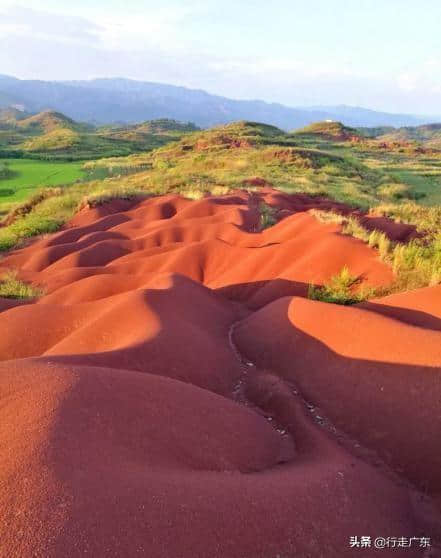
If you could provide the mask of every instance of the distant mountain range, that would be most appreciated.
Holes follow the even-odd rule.
[[[337,120],[352,127],[413,126],[441,121],[441,117],[425,117],[412,115],[385,113],[357,107],[341,106],[323,106],[292,108],[280,104],[254,100],[234,100],[197,90],[159,83],[143,82],[120,78],[97,79],[86,81],[56,81],[22,80],[9,76],[0,75],[0,107],[17,106],[28,112],[33,113],[48,109],[59,111],[78,121],[100,124],[115,123],[131,123],[161,118],[192,122],[201,127],[207,127],[239,120],[249,120],[268,123],[286,130],[296,129],[322,120]]]

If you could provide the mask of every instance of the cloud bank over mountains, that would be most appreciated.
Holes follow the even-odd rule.
[[[24,5],[13,3],[0,6],[0,73],[31,79],[58,80],[121,76],[139,80],[167,83],[202,89],[236,99],[261,99],[293,106],[324,104],[345,104],[371,107],[377,110],[431,114],[440,114],[441,62],[434,54],[441,41],[437,36],[432,36],[433,45],[428,43],[429,29],[420,41],[415,30],[415,44],[407,45],[404,39],[406,27],[411,23],[411,9],[404,1],[396,15],[397,27],[401,23],[402,38],[396,37],[397,29],[391,28],[386,35],[384,21],[375,19],[374,10],[366,11],[366,2],[361,2],[357,12],[346,0],[338,0],[332,12],[323,0],[319,0],[315,10],[282,0],[272,12],[265,3],[245,1],[238,6],[227,0],[221,5],[212,1],[166,2],[159,6],[154,2],[130,2],[130,10],[119,1],[85,3],[80,0],[70,7],[57,5],[48,0]],[[385,20],[396,2],[392,0],[383,9]]]

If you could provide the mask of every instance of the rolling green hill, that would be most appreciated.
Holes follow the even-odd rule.
[[[306,192],[316,195],[323,194],[326,189],[335,199],[368,206],[375,198],[375,190],[382,178],[378,173],[352,158],[303,145],[300,137],[284,132],[276,127],[252,122],[242,121],[185,135],[180,140],[148,153],[135,154],[128,157],[103,159],[86,163],[84,168],[90,171],[101,169],[117,169],[120,175],[129,175],[111,184],[150,188],[154,191],[195,192],[227,191],[238,187],[271,184],[287,192]]]
[[[88,124],[78,123],[58,112],[49,110],[30,116],[15,109],[1,109],[0,116],[0,157],[20,157],[47,160],[83,160],[114,156],[126,156],[135,152],[146,151],[159,147],[179,138],[185,133],[199,129],[190,123],[182,123],[172,120],[162,119],[129,126],[109,126],[97,128]]]
[[[27,118],[18,120],[16,124],[19,128],[38,131],[41,133],[48,133],[58,129],[70,129],[74,130],[85,129],[89,129],[90,126],[78,124],[66,116],[58,112],[52,110],[48,110],[28,117]]]
[[[110,126],[99,128],[102,132],[106,131],[113,134],[122,133],[120,134],[127,133],[128,134],[133,133],[146,134],[179,135],[183,133],[191,132],[199,130],[199,128],[190,122],[186,123],[181,122],[171,119],[167,119],[163,118],[132,125]]]
[[[387,132],[387,133],[377,136],[378,141],[391,142],[416,142],[424,144],[427,147],[437,149],[441,149],[441,124],[437,123],[435,124],[431,124],[414,127],[407,127],[395,129]]]
[[[356,129],[357,133],[364,138],[375,138],[379,136],[394,132],[396,128],[389,126],[382,126],[378,127],[361,127]]]
[[[306,137],[310,136],[322,138],[326,140],[341,141],[348,141],[360,138],[358,131],[356,129],[346,126],[340,122],[327,120],[328,121],[317,122],[300,129],[293,132],[296,135]]]

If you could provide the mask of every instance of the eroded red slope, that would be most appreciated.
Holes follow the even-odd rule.
[[[322,284],[345,265],[367,285],[385,285],[393,278],[390,270],[363,243],[340,234],[338,226],[320,224],[306,211],[313,206],[326,206],[329,202],[267,191],[262,198],[280,207],[283,218],[276,226],[258,233],[258,200],[244,193],[192,202],[172,195],[139,203],[119,202],[79,213],[69,228],[16,251],[0,262],[1,268],[18,268],[21,277],[46,286],[46,295],[32,304],[0,306],[0,556],[148,556],[154,558],[353,557],[349,536],[438,536],[436,514],[408,480],[436,495],[441,486],[441,462],[437,450],[441,421],[439,412],[441,345],[440,311],[431,311],[431,302],[441,299],[439,288],[392,297],[348,309],[302,299],[309,283]],[[328,420],[307,410],[302,397],[319,406]],[[423,550],[414,545],[405,556],[423,556]],[[398,555],[396,550],[381,550],[378,555]],[[329,421],[352,438],[338,435]]]

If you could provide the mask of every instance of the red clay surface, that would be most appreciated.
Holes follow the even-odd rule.
[[[398,295],[352,307],[341,307],[304,299],[309,283],[322,284],[345,265],[367,285],[384,285],[392,281],[392,273],[364,243],[341,234],[339,226],[321,224],[306,211],[312,207],[329,208],[330,201],[291,196],[264,189],[259,198],[244,193],[192,202],[173,195],[139,202],[116,202],[80,212],[65,230],[38,240],[0,260],[0,269],[16,268],[22,278],[43,286],[47,293],[37,301],[24,304],[0,301],[0,557],[146,556],[150,558],[334,558],[357,556],[434,557],[416,544],[407,549],[359,550],[349,547],[350,536],[430,537],[436,547],[439,534],[438,508],[441,491],[441,286]],[[258,207],[262,199],[279,209],[280,222],[260,233]]]

